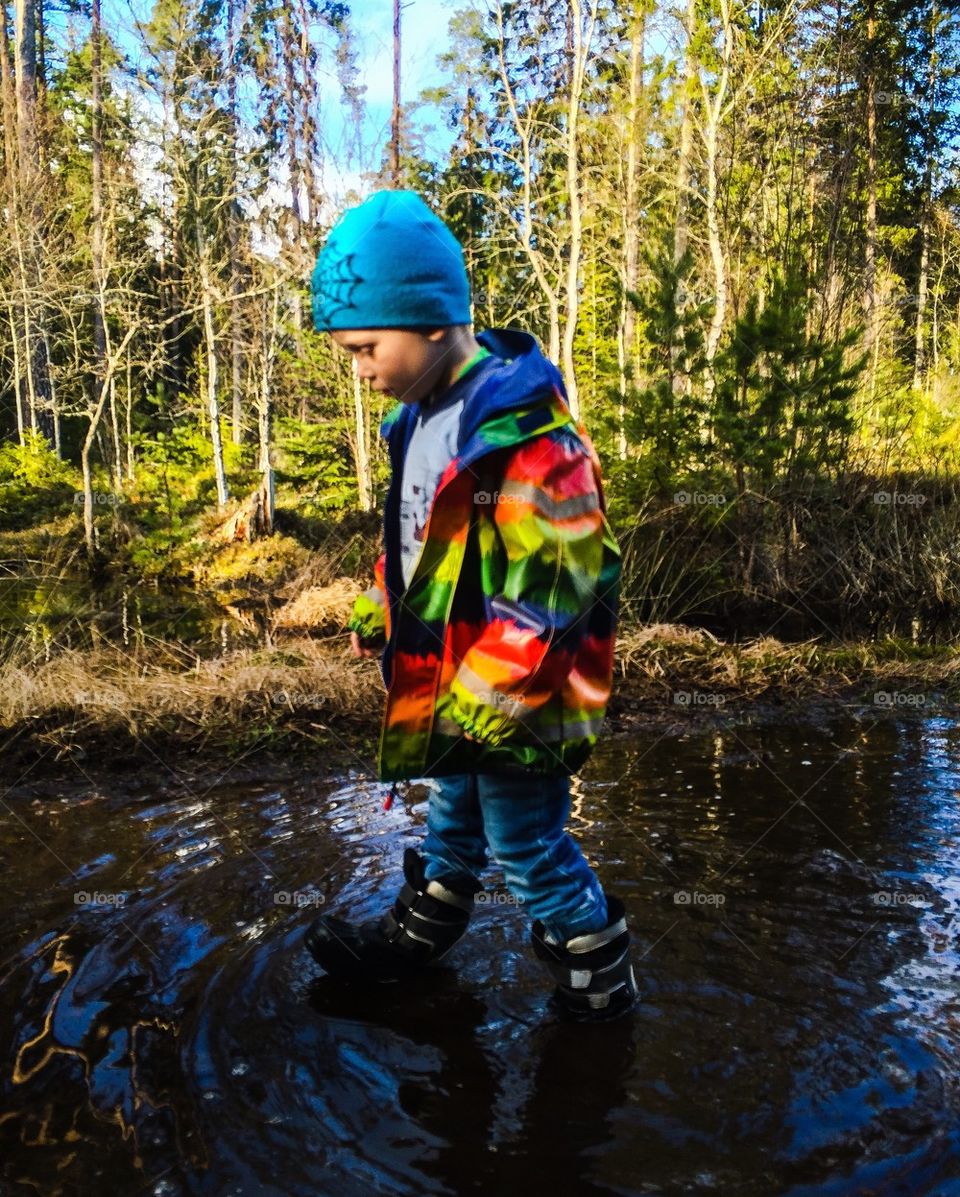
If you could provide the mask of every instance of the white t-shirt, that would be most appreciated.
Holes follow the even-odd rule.
[[[423,545],[424,531],[440,477],[457,453],[465,395],[461,394],[421,411],[412,433],[403,467],[400,492],[400,525],[401,563],[405,588],[409,584]]]

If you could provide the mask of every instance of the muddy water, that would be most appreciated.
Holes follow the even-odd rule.
[[[382,809],[383,788],[361,776],[273,777],[269,785],[180,778],[166,764],[103,789],[90,781],[57,791],[22,784],[4,795],[0,816],[2,865],[0,1193],[93,1194],[522,1194],[960,1194],[960,980],[959,969],[960,730],[952,719],[821,713],[789,724],[739,725],[605,743],[578,784],[573,828],[606,885],[628,905],[644,999],[636,1017],[600,1028],[557,1025],[546,1012],[547,983],[528,947],[523,909],[494,900],[478,906],[471,933],[436,971],[415,986],[363,992],[331,985],[301,949],[302,930],[320,909],[371,917],[393,898],[403,849],[421,840],[427,791],[418,785],[388,813]]]

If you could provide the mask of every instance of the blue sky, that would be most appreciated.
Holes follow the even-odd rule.
[[[366,113],[363,133],[364,163],[344,163],[341,149],[344,117],[339,87],[328,55],[319,72],[318,82],[323,100],[322,119],[327,150],[324,168],[324,187],[335,201],[348,189],[360,187],[361,171],[377,168],[389,138],[392,101],[393,0],[348,0],[355,55]],[[403,103],[415,101],[423,88],[439,84],[443,79],[436,60],[448,45],[448,28],[451,17],[474,0],[405,0],[402,12],[401,86]],[[104,27],[115,37],[134,63],[144,68],[148,65],[135,30],[135,21],[148,21],[155,0],[103,0]],[[420,109],[416,124],[434,127],[425,142],[429,156],[444,157],[453,136],[443,128],[438,112]],[[286,170],[282,162],[277,167],[281,176]],[[149,105],[149,96],[140,100]]]
[[[364,96],[367,114],[364,136],[369,168],[377,165],[389,137],[392,100],[393,0],[357,0],[351,6],[351,22],[361,83],[367,87]],[[469,0],[407,0],[402,11],[401,90],[404,104],[415,100],[423,88],[439,84],[444,77],[437,66],[437,57],[447,48],[449,20],[458,10],[469,6]],[[418,123],[434,126],[434,131],[427,137],[427,146],[432,155],[443,156],[453,137],[444,130],[438,115],[422,110],[418,114]],[[327,113],[331,145],[340,141],[336,126],[335,94],[330,92]],[[337,172],[329,181],[336,188],[355,185],[356,172]]]

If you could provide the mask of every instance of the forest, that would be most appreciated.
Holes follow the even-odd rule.
[[[0,231],[0,648],[23,686],[36,666],[103,643],[168,649],[182,665],[249,641],[272,648],[283,629],[335,634],[377,554],[388,465],[378,427],[387,409],[353,374],[348,356],[310,327],[309,280],[318,249],[340,213],[379,186],[417,189],[448,223],[466,249],[477,329],[513,326],[533,332],[562,371],[571,407],[602,459],[608,513],[623,550],[623,629],[670,625],[714,639],[881,644],[921,654],[954,641],[960,626],[960,198],[957,167],[960,9],[952,0],[778,0],[603,3],[599,0],[451,3],[436,41],[439,85],[405,95],[402,28],[417,5],[395,5],[382,34],[394,47],[393,117],[372,143],[357,11],[344,2],[169,0],[105,11],[93,0],[5,0],[0,68],[3,227]],[[428,133],[442,128],[450,151],[437,156]]]
[[[0,983],[0,1194],[220,1195],[683,1194],[716,1197],[960,1194],[960,168],[960,0],[0,0],[0,920],[5,932]],[[562,374],[570,410],[600,458],[606,515],[621,552],[616,627],[607,600],[618,565],[588,466],[557,397],[483,421],[441,502],[404,520],[425,545],[401,593],[402,560],[373,588],[392,469],[381,424],[404,413],[312,319],[311,278],[322,246],[344,211],[386,188],[417,191],[464,246],[475,328],[529,331]],[[498,374],[457,324],[465,388]],[[417,351],[399,390],[444,378],[433,356]],[[409,336],[353,348],[390,372]],[[417,439],[445,452],[462,427],[441,418]],[[471,495],[469,469],[495,463],[504,487]]]

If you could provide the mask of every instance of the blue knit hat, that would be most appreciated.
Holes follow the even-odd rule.
[[[346,211],[333,228],[320,253],[311,280],[312,312],[317,331],[372,328],[436,327],[470,323],[470,295],[462,248],[445,223],[413,191],[387,190],[374,193],[363,203]]]

